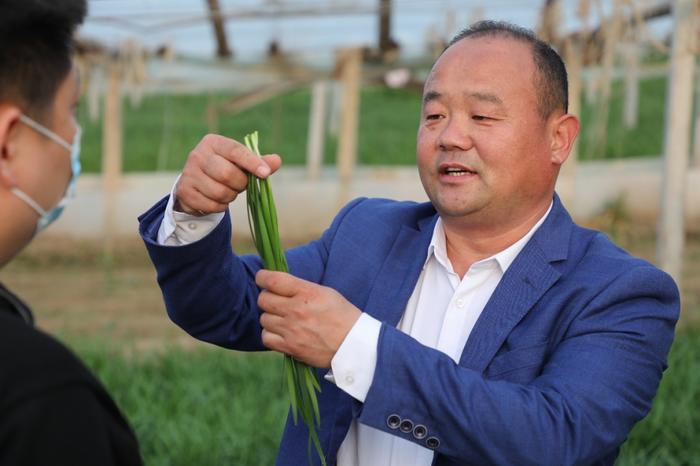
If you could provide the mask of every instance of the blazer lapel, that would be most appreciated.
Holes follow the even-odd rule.
[[[544,293],[559,279],[561,274],[551,263],[567,258],[569,238],[573,227],[573,222],[555,194],[553,206],[549,216],[507,270],[483,311],[469,337],[460,359],[460,365],[482,373],[485,369],[512,330],[532,308]]]
[[[404,225],[397,236],[383,264],[371,290],[365,309],[368,314],[395,327],[403,314],[405,307],[416,284],[426,258],[427,252],[432,236],[434,226],[437,219],[437,213],[420,221],[417,229]]]

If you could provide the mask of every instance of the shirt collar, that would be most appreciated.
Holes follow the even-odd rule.
[[[483,264],[494,261],[499,265],[502,273],[505,273],[517,256],[525,246],[530,239],[544,222],[551,211],[553,204],[551,202],[549,208],[533,227],[521,238],[513,244],[505,249],[489,257],[474,263],[473,265]],[[446,270],[453,271],[453,269],[446,252],[446,238],[442,219],[438,216],[433,232],[426,259],[423,266],[424,268],[433,256]]]

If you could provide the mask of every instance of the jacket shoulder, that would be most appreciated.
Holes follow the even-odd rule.
[[[359,198],[351,202],[343,209],[339,215],[346,221],[372,224],[377,226],[396,225],[405,225],[414,228],[418,228],[421,221],[436,216],[436,211],[430,202],[420,203],[413,201],[402,201],[380,198]]]
[[[601,232],[580,227],[576,227],[576,232],[573,236],[572,244],[577,243],[576,238],[581,239],[576,255],[576,259],[571,265],[571,270],[573,277],[579,277],[589,283],[593,281],[598,283],[602,286],[610,286],[614,283],[620,283],[631,281],[638,283],[635,288],[641,292],[645,289],[647,293],[661,294],[667,296],[671,299],[677,299],[678,289],[676,284],[671,276],[647,260],[632,255],[627,251],[613,242],[608,236]]]

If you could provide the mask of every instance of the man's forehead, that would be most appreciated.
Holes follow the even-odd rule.
[[[499,66],[503,67],[514,66],[522,66],[526,64],[534,64],[531,45],[515,38],[498,36],[481,36],[479,37],[467,37],[455,43],[445,50],[432,67],[431,74],[441,72],[444,68],[465,67],[472,68],[478,66]]]
[[[497,36],[478,37],[467,37],[449,47],[434,64],[426,80],[424,87],[424,96],[434,91],[441,92],[440,88],[444,85],[443,81],[456,74],[462,83],[469,80],[480,79],[487,85],[498,79],[502,79],[504,75],[509,75],[511,79],[521,78],[525,77],[528,69],[535,71],[534,60],[531,53],[527,53],[530,45],[514,38]]]

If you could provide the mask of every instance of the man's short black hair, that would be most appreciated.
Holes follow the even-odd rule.
[[[533,31],[506,22],[485,20],[476,23],[458,33],[449,43],[448,48],[454,44],[466,38],[491,37],[500,37],[513,39],[530,45],[532,49],[534,62],[538,71],[538,75],[535,79],[535,84],[538,94],[538,105],[541,116],[546,120],[555,110],[561,110],[568,113],[568,82],[566,68],[559,54],[547,43],[537,38]]]
[[[76,28],[84,19],[87,7],[85,0],[0,0],[0,102],[9,102],[16,105],[31,116],[43,120],[51,108],[58,88],[68,74],[72,67],[73,36]]]

